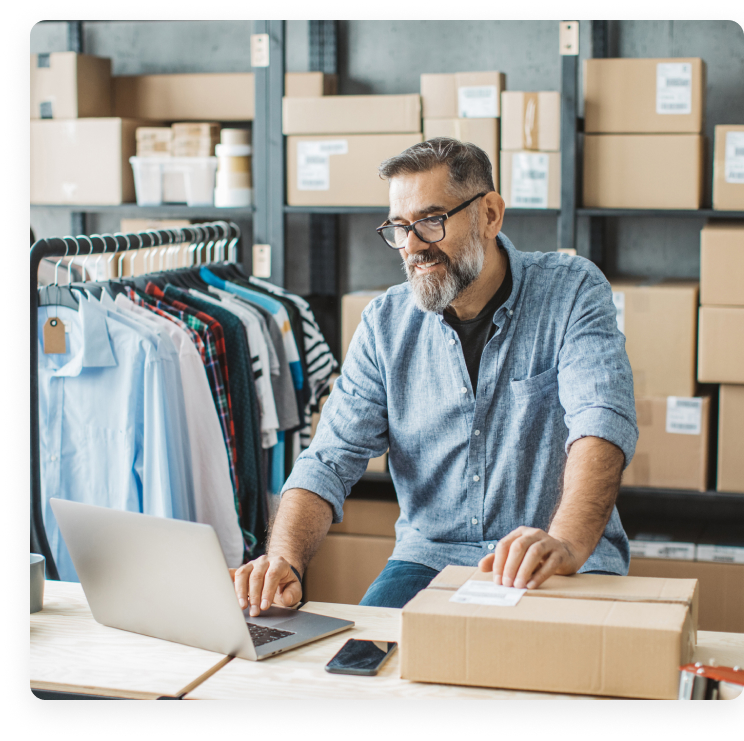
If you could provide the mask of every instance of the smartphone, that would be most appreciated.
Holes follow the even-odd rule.
[[[398,647],[396,642],[362,640],[349,639],[325,667],[326,671],[334,673],[373,676],[377,674],[382,666]]]

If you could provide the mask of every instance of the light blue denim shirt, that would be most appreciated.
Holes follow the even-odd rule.
[[[569,447],[578,437],[595,436],[611,441],[624,452],[626,466],[633,456],[637,435],[632,376],[608,281],[591,261],[559,253],[519,252],[502,232],[498,237],[508,254],[513,278],[512,294],[494,314],[495,334],[482,352],[476,397],[470,381],[458,335],[441,315],[417,309],[408,284],[394,286],[367,305],[347,353],[342,372],[326,404],[313,443],[298,459],[282,491],[297,487],[313,491],[332,504],[334,522],[341,522],[343,501],[364,471],[368,460],[389,450],[389,467],[401,509],[392,559],[416,562],[440,570],[449,564],[474,565],[503,537],[520,525],[546,529],[561,492],[561,479]],[[629,563],[628,541],[615,508],[602,537],[581,571],[602,570],[626,575]]]

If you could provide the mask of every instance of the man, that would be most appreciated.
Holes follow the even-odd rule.
[[[400,250],[408,280],[373,300],[364,312],[310,448],[299,457],[284,489],[266,554],[233,572],[238,599],[254,616],[274,602],[290,606],[301,599],[300,577],[333,522],[341,521],[343,501],[369,461],[389,448],[389,465],[401,508],[394,553],[360,604],[402,607],[447,564],[478,565],[502,585],[534,589],[551,575],[596,572],[626,575],[629,562],[628,542],[614,505],[623,468],[631,461],[637,437],[632,377],[607,280],[589,260],[564,254],[519,252],[501,231],[505,202],[495,190],[488,156],[476,146],[439,137],[416,145],[381,164],[380,173],[389,183],[390,215],[378,231],[389,247]]]

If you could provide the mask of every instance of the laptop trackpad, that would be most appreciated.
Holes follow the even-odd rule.
[[[246,621],[257,625],[275,628],[288,621],[296,620],[298,614],[296,610],[272,606],[270,608],[261,612],[260,616],[252,617],[249,613],[249,607],[242,611]]]

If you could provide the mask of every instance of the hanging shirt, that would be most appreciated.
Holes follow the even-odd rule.
[[[51,497],[165,517],[181,517],[187,508],[183,495],[172,483],[186,478],[184,461],[171,458],[167,435],[178,432],[165,401],[166,366],[170,361],[159,354],[155,345],[133,327],[111,318],[103,309],[81,299],[78,311],[59,306],[43,306],[38,309],[38,356],[41,505],[47,539],[62,581],[79,581],[49,504]],[[70,330],[66,337],[66,354],[45,354],[43,350],[43,327],[48,317],[59,317]]]

